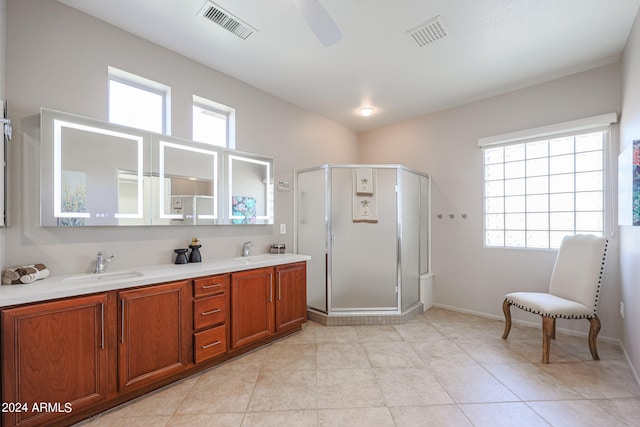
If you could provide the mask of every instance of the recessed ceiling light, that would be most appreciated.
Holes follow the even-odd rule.
[[[367,117],[368,116],[372,115],[374,111],[374,109],[370,107],[364,107],[359,110],[361,116]]]

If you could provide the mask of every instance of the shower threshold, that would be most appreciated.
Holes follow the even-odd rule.
[[[380,314],[379,312],[372,314],[366,312],[352,313],[331,313],[329,314],[311,309],[307,309],[307,319],[319,323],[326,326],[348,326],[371,325],[396,325],[403,324],[414,318],[425,310],[422,303],[418,303],[410,307],[400,314],[396,313],[390,314]]]

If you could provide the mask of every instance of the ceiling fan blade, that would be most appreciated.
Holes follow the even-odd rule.
[[[299,8],[310,28],[320,42],[325,46],[330,46],[337,42],[342,38],[342,34],[337,25],[328,13],[324,7],[320,4],[319,0],[292,0],[295,5]]]

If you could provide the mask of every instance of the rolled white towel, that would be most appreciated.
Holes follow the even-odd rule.
[[[41,270],[36,270],[36,272],[23,275],[20,277],[20,281],[25,284],[30,283],[36,280],[43,279],[49,276],[50,274],[49,269],[45,268]]]

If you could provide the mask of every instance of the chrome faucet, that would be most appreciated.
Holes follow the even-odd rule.
[[[243,245],[243,255],[244,257],[248,257],[250,254],[250,249],[253,245],[253,242],[245,242]]]
[[[103,273],[105,270],[106,266],[114,257],[114,255],[113,255],[109,257],[105,257],[103,251],[99,251],[97,255],[96,264],[96,265],[94,273]]]

